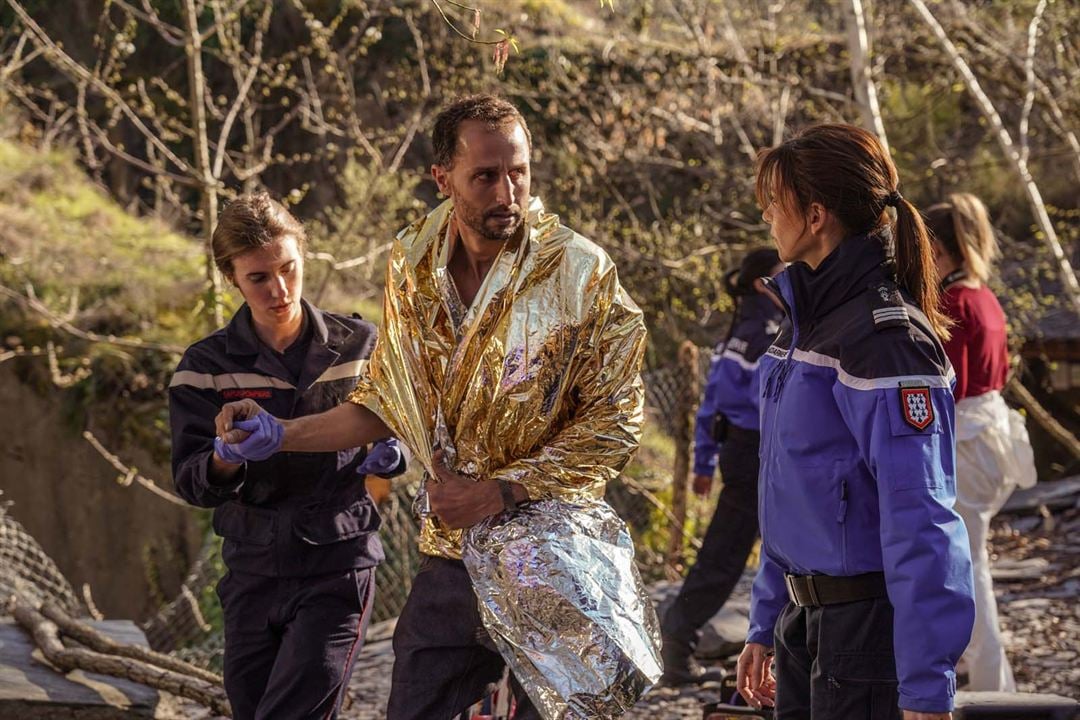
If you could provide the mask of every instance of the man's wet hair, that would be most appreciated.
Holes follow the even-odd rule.
[[[508,101],[498,96],[487,94],[476,94],[457,99],[441,111],[435,121],[432,139],[434,155],[433,162],[437,165],[447,168],[451,168],[457,151],[461,124],[467,121],[480,121],[495,129],[514,122],[518,122],[524,131],[531,151],[531,134],[524,118],[516,107]]]

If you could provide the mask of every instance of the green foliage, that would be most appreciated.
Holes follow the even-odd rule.
[[[105,336],[123,337],[182,346],[196,338],[200,325],[196,307],[203,283],[201,249],[197,243],[168,229],[163,223],[133,217],[88,180],[67,152],[36,152],[10,140],[0,139],[0,283],[16,292],[31,292],[53,315],[70,321],[73,326]],[[0,339],[10,348],[56,346],[57,372],[79,378],[61,396],[72,434],[84,428],[87,408],[108,406],[114,414],[116,439],[148,448],[160,462],[168,459],[168,434],[164,431],[164,390],[178,357],[174,353],[84,341],[54,326],[55,322],[6,299],[0,306],[4,337]],[[53,392],[53,383],[44,357],[18,360],[17,370],[24,379],[42,392]]]
[[[415,170],[404,170],[396,174],[388,174],[380,168],[353,158],[348,161],[339,179],[342,201],[325,209],[320,217],[307,224],[311,251],[328,255],[338,261],[359,263],[342,270],[334,270],[333,261],[312,259],[308,261],[306,272],[306,295],[315,302],[342,312],[358,312],[366,318],[376,320],[381,316],[381,291],[388,245],[401,227],[422,216],[427,207],[416,197],[421,175]]]

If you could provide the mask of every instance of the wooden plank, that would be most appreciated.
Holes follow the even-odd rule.
[[[80,720],[105,720],[133,718],[160,718],[170,716],[172,703],[165,701],[156,690],[127,680],[78,671],[66,674],[60,673],[47,663],[31,638],[9,617],[0,618],[0,718],[15,717],[24,719],[55,717],[62,711],[62,717]],[[110,620],[88,623],[117,641],[146,646],[146,641],[141,630],[131,621]]]

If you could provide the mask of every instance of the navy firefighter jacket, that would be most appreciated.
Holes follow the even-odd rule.
[[[925,712],[951,711],[955,689],[955,665],[968,643],[974,619],[972,572],[966,529],[953,508],[955,497],[953,372],[941,345],[920,308],[894,283],[881,236],[863,236],[847,239],[814,270],[801,262],[790,267],[773,282],[783,299],[790,319],[761,361],[761,461],[759,516],[763,545],[761,565],[753,587],[748,641],[772,646],[774,626],[788,599],[784,574],[845,576],[883,571],[894,616],[894,655],[902,709]]]
[[[297,577],[374,566],[385,558],[377,533],[381,520],[356,469],[367,453],[363,447],[331,453],[281,452],[262,462],[247,462],[239,474],[225,483],[215,482],[208,474],[215,434],[214,420],[224,402],[251,397],[274,416],[287,419],[321,412],[339,405],[355,386],[375,342],[376,328],[367,321],[323,311],[301,300],[312,337],[297,381],[255,334],[248,305],[241,306],[227,326],[190,346],[183,356],[169,385],[173,477],[178,493],[192,505],[214,508],[213,528],[224,540],[222,555],[226,566],[235,571],[264,576]]]
[[[717,468],[718,442],[715,430],[718,416],[724,416],[727,422],[740,429],[757,431],[759,427],[759,404],[758,367],[760,358],[770,345],[778,332],[784,313],[766,295],[755,293],[739,300],[734,322],[729,338],[717,345],[711,361],[706,386],[696,419],[695,432],[694,471],[696,475],[712,476]]]

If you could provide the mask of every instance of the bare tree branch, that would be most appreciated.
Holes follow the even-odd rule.
[[[1039,25],[1047,4],[1047,0],[1040,0],[1036,8],[1028,30],[1028,46],[1024,64],[1027,87],[1019,125],[1020,157],[1026,164],[1030,154],[1029,131],[1029,118],[1034,103],[1035,87],[1034,59],[1039,33]]]
[[[1047,244],[1057,261],[1062,283],[1075,308],[1080,312],[1080,288],[1071,264],[1059,240],[1047,213],[1041,194],[1030,173],[1026,160],[1021,156],[994,105],[986,95],[970,67],[929,9],[923,0],[908,0],[943,47],[986,120],[993,129],[1004,154],[1012,163],[1021,180],[1039,227]]]
[[[136,338],[121,338],[111,335],[106,336],[79,329],[54,313],[40,301],[33,297],[28,297],[0,284],[0,294],[14,300],[24,307],[43,316],[51,326],[79,338],[92,342],[130,348],[151,350],[177,354],[184,352],[184,347],[169,344],[157,343],[146,341]]]
[[[90,431],[86,430],[82,434],[84,439],[113,467],[122,474],[117,478],[118,483],[126,487],[135,482],[159,497],[181,507],[189,507],[185,501],[176,495],[163,489],[152,480],[138,473],[137,469],[126,465],[114,454],[108,451],[104,446]]]
[[[73,76],[93,87],[112,102],[147,140],[155,145],[159,152],[177,167],[186,173],[193,174],[192,168],[177,156],[158,138],[146,126],[142,119],[116,91],[64,52],[29,15],[17,0],[6,0],[29,30],[35,43],[44,50],[44,57],[60,71]]]

